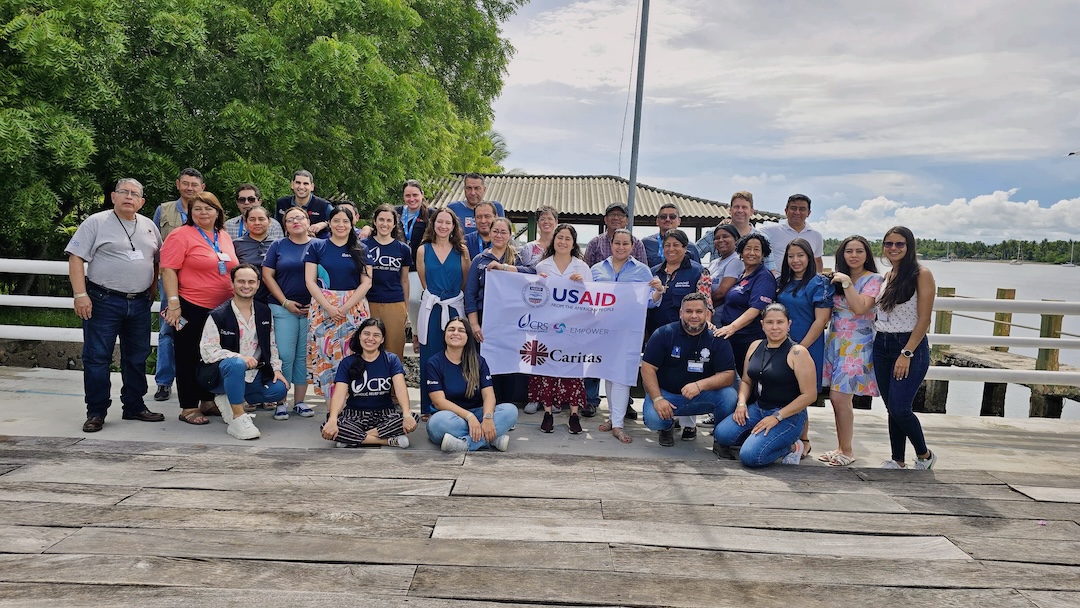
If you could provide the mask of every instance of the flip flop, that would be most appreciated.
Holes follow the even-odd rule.
[[[622,428],[614,428],[611,435],[624,444],[632,443],[633,439],[628,435],[624,431]]]
[[[193,425],[205,425],[209,423],[209,421],[203,413],[193,411],[185,414],[182,411],[179,416],[180,421]]]
[[[612,425],[610,420],[607,420],[599,425],[598,431],[605,432],[612,431],[613,429]]]
[[[829,463],[836,454],[843,453],[838,449],[833,449],[826,452],[818,456],[817,455],[817,460],[825,463]]]
[[[857,458],[845,456],[842,452],[833,456],[827,463],[829,466],[840,467],[844,467],[849,466],[856,461]]]

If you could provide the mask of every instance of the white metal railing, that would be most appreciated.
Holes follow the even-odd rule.
[[[1080,372],[1059,371],[1017,370],[932,366],[926,379],[983,382],[998,382],[1068,386],[1080,386]],[[1080,302],[1054,302],[1021,300],[938,297],[935,301],[935,310],[948,311],[998,312],[1080,315]],[[1080,339],[1062,338],[995,336],[981,336],[954,334],[928,334],[928,340],[933,344],[942,344],[990,347],[997,346],[1026,348],[1080,349]],[[0,339],[65,341],[70,342],[82,342],[82,329],[29,326],[0,325]],[[24,260],[0,258],[0,273],[38,274],[67,276],[69,263],[61,261]],[[73,310],[72,298],[12,295],[0,295],[0,306],[11,306],[64,309]],[[160,311],[160,301],[152,304],[153,312]],[[157,345],[157,335],[154,331],[151,336],[152,344]]]

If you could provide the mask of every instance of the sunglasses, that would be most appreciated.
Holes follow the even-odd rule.
[[[253,203],[258,202],[259,198],[255,196],[250,196],[246,197],[240,196],[237,199],[237,203],[245,203],[243,202]]]
[[[883,241],[883,248],[888,249],[902,249],[906,248],[907,244],[905,241],[895,241],[897,242]]]
[[[676,214],[662,214],[657,216],[657,219],[666,220],[673,220],[678,219],[679,216]]]

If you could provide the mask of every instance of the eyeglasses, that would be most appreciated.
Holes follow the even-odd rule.
[[[661,214],[657,216],[657,219],[664,220],[675,220],[679,218],[680,217],[676,214]]]
[[[303,222],[308,220],[308,218],[301,216],[289,218],[285,220],[286,223],[297,224],[303,223]]]
[[[142,198],[142,194],[140,191],[125,189],[121,189],[114,192],[122,197],[130,196],[134,198]]]
[[[883,248],[888,249],[905,249],[907,245],[906,241],[895,241],[897,242],[883,241]]]
[[[245,203],[243,202],[253,203],[258,202],[259,198],[255,196],[249,196],[245,197],[241,196],[237,196],[237,203]]]
[[[495,235],[505,236],[509,236],[510,232],[506,230],[492,230],[491,229],[490,234]]]

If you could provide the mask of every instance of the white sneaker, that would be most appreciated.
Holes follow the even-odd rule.
[[[501,452],[507,452],[509,445],[509,439],[508,435],[503,435],[497,436],[491,444],[495,449]]]
[[[928,459],[917,458],[914,464],[914,470],[928,470],[932,469],[935,464],[937,459],[936,454],[931,451]]]
[[[524,408],[524,414],[535,414],[538,410],[540,408],[540,404],[537,402],[528,402]]]
[[[408,437],[404,435],[401,435],[388,438],[388,445],[391,447],[408,448],[410,444]],[[444,438],[445,441],[445,435]]]
[[[791,465],[797,465],[801,462],[804,445],[801,440],[797,440],[795,444],[795,450],[790,452],[781,459],[782,464]]]
[[[890,459],[884,461],[880,467],[882,469],[906,470],[906,467],[899,465],[895,460]]]
[[[246,413],[236,417],[229,423],[227,431],[230,435],[238,439],[245,440],[257,439],[262,435],[253,423],[249,414]]]
[[[227,394],[217,394],[214,398],[215,405],[217,406],[221,414],[221,419],[223,423],[230,424],[233,418],[232,409]]]
[[[288,420],[289,418],[288,406],[286,404],[278,405],[273,416],[274,420]]]
[[[441,443],[441,450],[445,452],[464,452],[468,451],[469,447],[468,441],[464,439],[454,437],[445,433]]]

